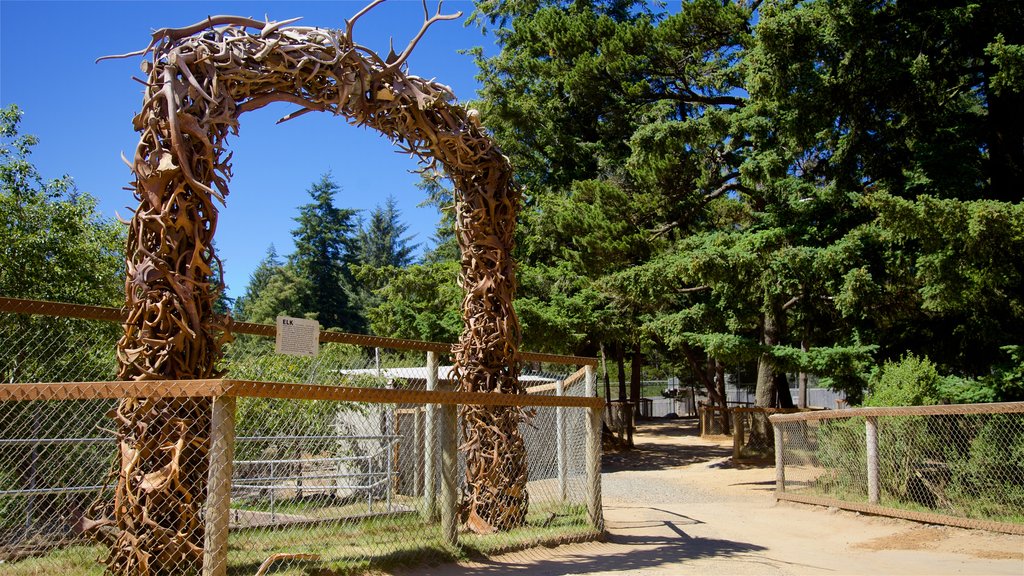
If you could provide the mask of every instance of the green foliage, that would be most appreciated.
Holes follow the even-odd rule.
[[[271,280],[279,271],[282,265],[275,247],[272,243],[268,248],[266,255],[251,274],[244,294],[236,299],[233,312],[236,319],[251,322],[265,322],[266,318],[254,319],[251,308],[267,287]]]
[[[1024,84],[1024,45],[1019,43],[1015,44],[1008,43],[1004,35],[1001,33],[996,35],[994,39],[985,49],[985,54],[990,57],[996,71],[992,76],[990,84],[993,91],[998,94],[1005,92],[1019,92]]]
[[[327,173],[308,189],[312,203],[300,206],[300,215],[295,219],[299,227],[292,231],[296,248],[289,260],[298,277],[309,282],[308,299],[304,304],[306,313],[317,319],[324,328],[336,327],[351,332],[359,332],[364,322],[351,305],[352,277],[350,268],[357,260],[355,238],[355,210],[338,208],[334,204],[334,196],[341,189]]]
[[[940,399],[939,389],[941,378],[934,364],[926,358],[920,358],[911,353],[906,355],[898,362],[887,361],[873,376],[870,382],[870,392],[865,402],[865,406],[913,406],[938,404]]]
[[[881,504],[892,507],[933,511],[969,518],[1015,522],[1024,518],[1024,418],[1019,414],[988,414],[984,415],[955,415],[878,417],[879,473]],[[816,457],[825,471],[815,480],[814,489],[829,496],[860,503],[867,495],[866,473],[865,426],[863,418],[822,421],[816,431]],[[917,360],[917,372],[927,374],[930,370]]]
[[[413,259],[412,255],[419,244],[410,244],[411,237],[404,236],[409,226],[401,222],[396,200],[393,196],[388,196],[384,206],[378,206],[371,212],[369,222],[360,226],[356,240],[357,258],[360,263],[377,267],[390,266],[401,268],[410,265]]]
[[[980,378],[970,378],[954,375],[942,375],[937,366],[926,357],[918,357],[909,352],[898,362],[886,361],[870,378],[870,394],[865,405],[872,406],[903,406],[945,403],[957,404],[968,403],[1017,401],[1022,397],[1022,377],[1024,364],[1020,347],[1009,346],[1004,348],[1010,357],[1010,362],[998,364],[991,374]]]
[[[866,474],[867,464],[866,449],[864,441],[864,420],[858,417],[853,418],[821,420],[815,431],[817,446],[815,454],[820,465],[826,470],[814,480],[814,489],[828,495],[843,499],[862,500],[867,496]]]
[[[1012,345],[1001,348],[1009,358],[1008,362],[997,364],[992,375],[985,379],[995,391],[996,398],[1001,401],[1024,401],[1024,346],[1018,345]]]
[[[95,305],[119,306],[124,297],[124,226],[98,215],[95,198],[76,190],[70,177],[45,181],[30,160],[31,150],[38,142],[33,136],[17,134],[22,112],[14,105],[0,110],[0,295]],[[72,374],[96,380],[112,379],[117,375],[113,348],[121,327],[107,322],[89,322],[69,319],[7,314],[0,316],[0,342],[23,344],[0,349],[0,379],[5,382],[41,382],[60,381]]]
[[[308,190],[313,202],[300,206],[300,214],[296,219],[298,226],[292,233],[296,241],[296,251],[283,263],[273,246],[251,275],[245,293],[235,304],[234,313],[240,320],[271,324],[278,315],[317,319],[325,329],[335,328],[351,332],[362,332],[365,328],[364,308],[370,303],[355,282],[354,271],[359,265],[360,251],[370,241],[387,240],[370,230],[362,230],[362,244],[355,223],[355,210],[335,207],[334,198],[340,188],[327,173]],[[386,207],[375,212],[375,222],[380,211],[381,226],[398,226],[391,231],[397,233],[389,240],[397,258],[405,258],[410,249],[402,237],[403,225],[399,224],[392,200]],[[388,232],[382,228],[378,232]]]
[[[243,301],[243,320],[253,322],[274,324],[277,316],[301,317],[319,319],[319,314],[313,306],[314,298],[313,285],[309,278],[301,274],[294,264],[290,263],[276,267],[266,279],[266,283],[259,291],[254,293],[254,297]]]
[[[528,194],[521,244],[527,339],[535,326],[575,346],[593,346],[572,334],[586,327],[602,341],[636,342],[673,356],[692,350],[733,364],[759,357],[770,387],[780,371],[810,370],[856,399],[873,362],[896,359],[907,350],[936,360],[939,371],[960,377],[943,381],[944,399],[978,400],[1007,397],[994,386],[1006,360],[1000,348],[1024,339],[1020,181],[1024,180],[1024,124],[1015,110],[1023,109],[1019,23],[1024,17],[1020,3],[958,1],[935,6],[909,2],[865,3],[859,0],[760,3],[755,17],[749,3],[691,0],[672,13],[646,3],[480,2],[474,18],[496,28],[501,54],[479,59],[483,118],[516,165]],[[546,310],[537,303],[554,300],[542,269],[583,276],[598,295]],[[590,292],[585,286],[562,282],[569,298]]]
[[[98,214],[93,196],[77,191],[70,176],[45,181],[30,161],[31,149],[38,143],[35,137],[17,134],[22,112],[14,105],[0,110],[0,247],[0,294],[11,297],[31,298],[97,305],[118,305],[123,299],[124,256],[124,227]]]
[[[457,283],[459,268],[458,262],[449,260],[435,263],[415,265],[406,268],[361,266],[356,268],[357,278],[366,285],[381,286],[373,293],[379,304],[366,311],[371,331],[376,335],[444,342],[456,342],[462,329],[461,310],[462,292]]]
[[[1010,521],[1020,521],[1024,516],[1024,418],[1019,414],[998,414],[990,417],[970,441],[968,450],[953,462],[949,489],[952,499],[972,516],[984,518],[1005,518]]]

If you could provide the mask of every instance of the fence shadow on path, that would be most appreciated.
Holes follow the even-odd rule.
[[[627,573],[669,566],[677,566],[688,561],[741,559],[751,554],[766,551],[764,547],[746,542],[690,536],[684,527],[698,522],[683,517],[681,521],[660,519],[621,523],[604,541],[576,544],[560,549],[534,549],[495,559],[474,559],[471,565],[456,566],[452,565],[399,573],[409,576],[485,576],[503,574],[528,574],[532,576],[548,576],[618,572]]]

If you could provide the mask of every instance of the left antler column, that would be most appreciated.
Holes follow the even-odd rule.
[[[152,61],[142,65],[149,77],[143,110],[133,121],[141,136],[132,165],[138,207],[130,223],[127,247],[126,308],[128,316],[118,346],[119,378],[126,380],[179,380],[217,377],[217,364],[227,331],[212,309],[223,287],[212,242],[218,216],[213,197],[224,198],[210,186],[222,187],[226,168],[217,164],[227,126],[211,125],[207,119],[218,116],[210,83],[186,67],[199,56],[194,44],[165,41],[156,47]],[[109,545],[108,570],[118,574],[181,574],[197,572],[202,565],[204,536],[203,505],[206,498],[211,400],[207,398],[124,398],[114,412],[120,459],[113,503],[102,503],[94,534]]]

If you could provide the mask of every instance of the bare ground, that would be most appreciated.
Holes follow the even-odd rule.
[[[887,574],[922,575],[943,574],[1024,575],[1024,537],[921,524],[799,504],[774,501],[774,469],[769,466],[734,467],[729,463],[730,443],[727,438],[708,440],[697,437],[693,421],[672,420],[641,424],[635,437],[635,451],[605,455],[602,474],[607,534],[606,541],[529,550],[487,560],[414,571],[416,575],[460,576],[510,574],[527,574],[531,576],[631,574],[643,576],[686,574]]]

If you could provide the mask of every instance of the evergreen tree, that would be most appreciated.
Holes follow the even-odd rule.
[[[390,266],[400,268],[412,264],[412,256],[419,244],[410,244],[412,236],[404,236],[410,226],[401,222],[396,200],[393,196],[388,196],[383,207],[379,205],[372,210],[368,224],[360,227],[357,244],[358,248],[358,259],[360,263],[376,267]]]
[[[475,18],[498,27],[501,55],[480,57],[483,118],[515,165],[528,195],[519,242],[525,339],[574,325],[613,344],[609,350],[661,347],[690,358],[695,378],[707,356],[732,365],[757,359],[759,405],[789,404],[786,371],[812,371],[857,397],[871,361],[898,358],[907,350],[934,357],[945,372],[981,375],[1009,358],[1005,345],[1022,341],[1024,318],[1019,214],[1024,163],[1024,116],[1008,112],[1024,107],[1021,84],[1024,8],[1020,3],[827,0],[784,2],[687,0],[671,15],[637,2],[480,2]],[[588,279],[599,297],[580,300],[581,306],[546,305],[587,291],[586,284],[557,283],[558,275]]]
[[[234,314],[237,320],[254,322],[251,312],[253,303],[259,300],[271,279],[278,272],[282,264],[275,247],[272,243],[268,248],[265,256],[250,275],[245,293],[236,299],[234,306]]]
[[[339,328],[346,331],[360,331],[365,323],[351,305],[353,282],[351,267],[356,260],[354,235],[356,231],[354,210],[337,208],[334,204],[334,196],[340,188],[332,179],[330,174],[324,174],[319,181],[311,186],[308,192],[313,202],[300,206],[300,215],[295,219],[299,226],[292,232],[297,249],[289,259],[299,276],[309,281],[309,299],[305,307],[306,312],[315,316],[324,328]]]

